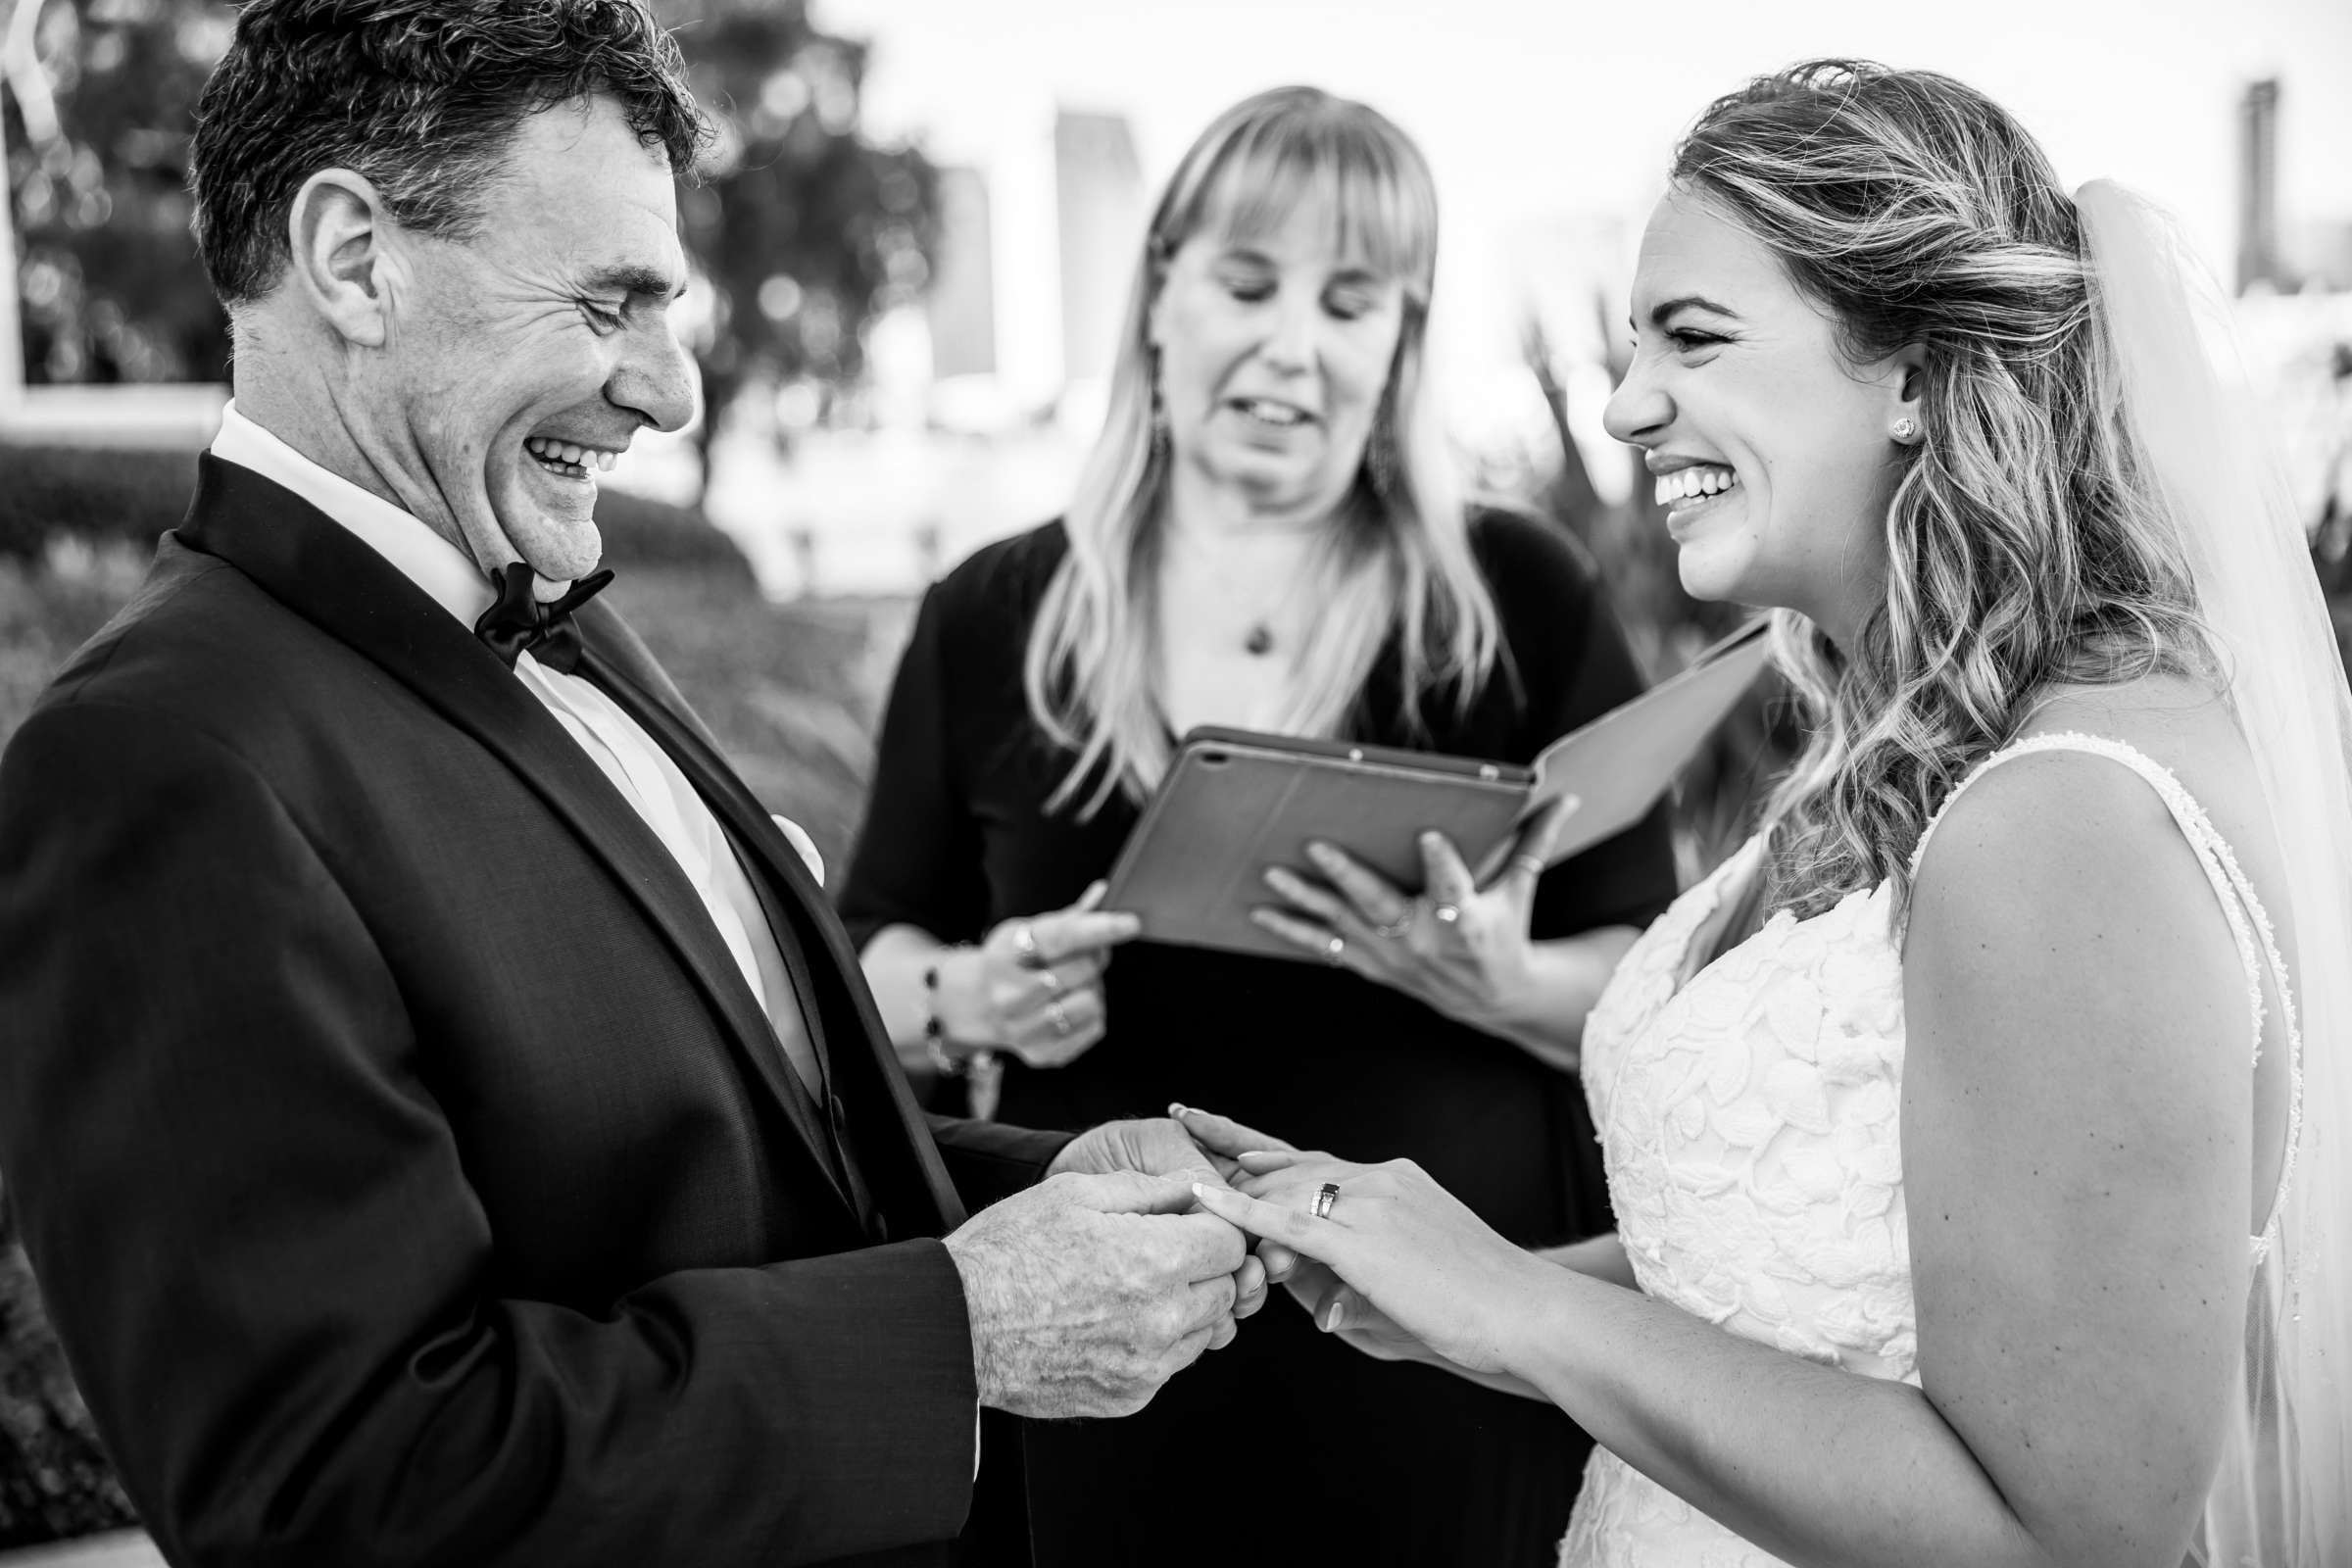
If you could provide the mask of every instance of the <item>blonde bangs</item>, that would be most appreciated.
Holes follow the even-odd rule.
[[[1207,171],[1180,224],[1183,233],[1208,233],[1224,244],[1247,246],[1272,237],[1300,211],[1318,211],[1330,223],[1332,249],[1381,277],[1398,280],[1418,307],[1426,307],[1436,263],[1438,231],[1435,192],[1420,167],[1401,168],[1392,149],[1365,134],[1360,124],[1337,117],[1265,122],[1237,137]]]

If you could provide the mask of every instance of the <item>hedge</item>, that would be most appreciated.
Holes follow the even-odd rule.
[[[195,456],[189,452],[0,445],[0,558],[38,560],[52,537],[72,534],[94,540],[125,539],[144,548],[183,518],[195,481]],[[750,565],[738,548],[697,511],[607,489],[595,512],[610,565],[671,564],[715,565],[750,577]]]

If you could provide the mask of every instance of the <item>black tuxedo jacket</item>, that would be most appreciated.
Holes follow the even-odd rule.
[[[459,622],[350,533],[270,480],[206,457],[194,505],[129,607],[63,669],[0,762],[0,1156],[61,1340],[130,1494],[170,1559],[178,1564],[765,1564],[943,1559],[970,1505],[975,1389],[965,1302],[941,1237],[974,1207],[1037,1179],[1062,1138],[922,1119],[906,1093],[848,943],[805,868],[632,633],[607,609],[583,611],[584,673],[632,712],[699,787],[754,875],[827,1070],[823,1094],[806,1092],[678,863],[543,706]]]

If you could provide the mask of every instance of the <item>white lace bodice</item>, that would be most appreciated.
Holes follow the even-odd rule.
[[[1760,836],[1682,896],[1629,951],[1586,1024],[1582,1077],[1602,1147],[1621,1238],[1641,1289],[1733,1333],[1867,1376],[1918,1382],[1916,1323],[1902,1177],[1899,1107],[1905,1043],[1901,963],[1885,884],[1802,921],[1782,909],[1747,940],[1691,974],[1691,951],[1761,861]],[[1778,1560],[1753,1547],[1601,1448],[1594,1450],[1559,1561],[1578,1568],[1780,1568]],[[2232,925],[2252,992],[2253,1053],[2259,1054],[2265,1016],[2261,965],[2267,961],[2292,1053],[2288,1149],[2278,1194],[2285,1194],[2300,1118],[2299,1042],[2285,971],[2261,905],[2226,844],[2173,774],[2132,749],[2097,737],[2047,734],[2012,745],[1984,761],[1947,798],[1914,854],[1913,869],[1942,814],[1985,769],[2016,757],[2056,748],[2093,753],[2132,768],[2160,794],[2204,865]],[[2252,1247],[2259,1261],[2277,1228],[2278,1203]]]

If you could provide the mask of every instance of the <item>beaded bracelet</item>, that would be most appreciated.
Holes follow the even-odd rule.
[[[939,964],[933,961],[923,969],[924,1000],[925,1007],[923,1026],[924,1048],[930,1064],[942,1077],[961,1077],[965,1064],[948,1054],[938,1005]]]

